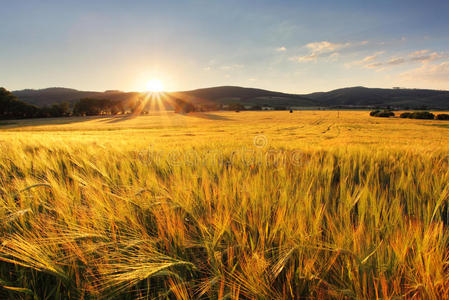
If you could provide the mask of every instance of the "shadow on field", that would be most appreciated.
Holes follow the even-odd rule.
[[[187,116],[194,117],[203,119],[216,120],[221,120],[228,121],[233,120],[227,117],[217,115],[209,113],[205,113],[195,112],[196,113],[191,113],[184,115]]]
[[[94,116],[90,117],[71,117],[49,118],[22,119],[4,120],[0,120],[0,130],[11,129],[15,129],[29,127],[34,127],[54,125],[61,125],[79,123],[97,119],[100,118],[105,118],[100,116]]]
[[[133,119],[137,117],[138,117],[138,115],[128,114],[127,115],[113,116],[107,116],[109,117],[101,121],[101,122],[108,123],[117,123]]]
[[[62,125],[80,123],[94,120],[98,120],[99,122],[111,124],[118,123],[130,120],[135,118],[139,116],[131,114],[126,115],[112,116],[97,116],[75,117],[46,118],[26,119],[0,120],[0,130],[16,129],[30,127],[35,127],[57,125]],[[194,113],[185,114],[184,116],[211,120],[216,120],[229,121],[233,119],[226,117],[209,113],[203,113],[198,112]]]

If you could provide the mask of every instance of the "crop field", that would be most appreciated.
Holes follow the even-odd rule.
[[[449,298],[449,128],[447,121],[370,117],[367,111],[267,111],[176,114],[165,112],[136,117],[90,117],[0,121],[0,298],[25,299],[288,299],[308,298],[329,299],[390,299],[394,298],[437,299]]]

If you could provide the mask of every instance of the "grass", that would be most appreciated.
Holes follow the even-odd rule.
[[[448,248],[449,154],[447,128],[427,126],[442,121],[391,119],[373,119],[365,112],[306,111],[302,112],[251,112],[187,115],[161,114],[132,118],[93,118],[58,121],[39,120],[17,121],[14,127],[4,127],[0,132],[0,293],[3,298],[44,299],[74,298],[167,299],[246,299],[341,298],[390,299],[399,297],[436,299],[449,298]]]

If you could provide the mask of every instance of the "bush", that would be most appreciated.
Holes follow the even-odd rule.
[[[240,112],[240,111],[245,109],[245,108],[242,104],[238,103],[232,103],[234,104],[230,104],[229,109],[230,110],[232,110],[236,112]]]
[[[437,120],[449,120],[449,114],[438,114],[436,117]]]
[[[370,112],[370,116],[374,116],[381,111],[378,110],[375,110]]]
[[[400,118],[410,118],[411,113],[409,112],[405,112],[400,114]]]
[[[414,112],[410,114],[409,118],[414,119],[434,119],[435,115],[433,113],[427,112],[423,111],[425,112]]]
[[[393,112],[385,110],[386,111],[381,111],[375,114],[374,116],[377,117],[388,117],[395,116],[395,114]]]

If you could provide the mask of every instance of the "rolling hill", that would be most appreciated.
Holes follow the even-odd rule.
[[[55,88],[37,89],[39,90],[28,89],[11,92],[21,100],[38,106],[50,105],[56,103],[66,102],[73,103],[83,98],[92,98],[116,100],[117,101],[138,98],[141,93],[133,92],[109,91],[104,92],[86,91],[82,91],[66,88],[59,88]]]
[[[220,87],[206,88],[180,92],[171,93],[181,98],[185,98],[193,102],[210,102],[218,104],[223,104],[240,103],[244,105],[271,106],[302,106],[307,107],[320,105],[317,101],[313,100],[301,95],[284,93],[271,91],[260,89],[231,86],[222,86]]]
[[[388,89],[357,87],[344,88],[335,90],[301,95],[297,94],[290,94],[260,89],[231,86],[222,86],[194,90],[168,93],[165,95],[196,104],[225,104],[240,103],[244,105],[259,106],[269,106],[319,107],[346,107],[350,108],[365,107],[393,107],[407,109],[449,109],[449,91],[420,89]],[[14,91],[13,94],[23,101],[40,106],[49,105],[54,103],[65,102],[73,103],[82,98],[100,98],[120,101],[139,98],[143,94],[135,92],[105,91],[107,92],[82,91],[64,88],[46,88],[48,89]]]
[[[405,107],[414,108],[426,107],[431,108],[449,108],[449,91],[418,89],[385,89],[375,88],[354,87],[339,89],[327,92],[312,93],[304,96],[310,99],[317,101],[325,106],[389,106],[405,108]]]

